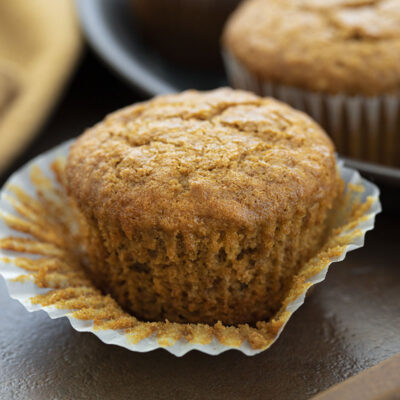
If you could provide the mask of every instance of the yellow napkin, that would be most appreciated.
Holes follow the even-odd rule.
[[[78,58],[81,46],[81,41],[78,23],[72,0],[0,0],[0,173],[13,158],[26,147],[56,102]]]

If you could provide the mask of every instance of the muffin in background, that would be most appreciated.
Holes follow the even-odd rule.
[[[268,319],[278,310],[298,270],[322,248],[328,229],[328,214],[343,191],[343,183],[337,171],[333,145],[322,129],[307,116],[275,100],[232,89],[221,89],[208,92],[189,91],[174,95],[163,96],[125,108],[110,115],[102,122],[85,132],[72,146],[66,165],[66,184],[69,195],[80,211],[89,228],[85,243],[90,261],[86,269],[93,282],[141,320],[206,323],[221,321],[226,324],[251,323]]]
[[[217,66],[221,65],[220,52],[220,37],[225,20],[241,0],[129,0],[131,4],[136,22],[145,39],[152,44],[166,57],[181,64],[212,69]]]
[[[223,36],[225,66],[233,87],[251,90],[262,95],[272,95],[308,113],[324,126],[333,139],[339,152],[343,155],[400,167],[400,2],[395,0],[332,0],[328,1],[306,0],[246,0],[232,15],[226,25]]]

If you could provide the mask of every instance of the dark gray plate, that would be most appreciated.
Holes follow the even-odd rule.
[[[189,69],[174,64],[166,60],[150,47],[143,43],[138,33],[135,29],[129,4],[127,0],[77,0],[78,11],[88,41],[101,58],[116,72],[130,84],[147,96],[151,97],[155,95],[180,91],[191,88],[205,90],[227,85],[226,76],[221,72],[206,72],[202,70]],[[382,166],[366,162],[350,159],[344,159],[347,166],[357,169],[367,176],[385,184],[400,186],[400,169]]]
[[[135,28],[128,0],[77,0],[78,11],[88,41],[101,58],[115,71],[129,83],[146,95],[150,97],[155,95],[180,91],[191,88],[205,90],[227,85],[226,77],[220,72],[207,72],[182,67],[169,62],[163,58],[149,46],[145,46]]]

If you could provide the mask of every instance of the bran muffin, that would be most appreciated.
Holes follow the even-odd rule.
[[[68,192],[82,214],[88,229],[85,245],[89,258],[87,271],[97,286],[114,297],[124,308],[143,320],[206,323],[221,321],[226,324],[249,323],[267,319],[277,310],[295,274],[304,263],[322,247],[329,211],[342,192],[343,184],[337,172],[333,145],[321,128],[304,114],[272,99],[259,97],[248,92],[220,89],[208,92],[187,91],[180,94],[163,96],[125,108],[110,115],[102,122],[86,131],[72,146],[66,165],[66,184]]]
[[[289,103],[311,115],[326,128],[341,153],[358,158],[400,166],[400,141],[397,133],[400,129],[400,2],[396,0],[247,0],[233,14],[226,25],[223,36],[223,43],[226,53],[226,66],[233,86],[252,90],[263,95],[272,95]]]

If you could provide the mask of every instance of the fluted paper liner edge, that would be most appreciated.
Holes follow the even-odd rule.
[[[194,349],[212,355],[217,355],[230,349],[236,349],[249,356],[257,354],[271,346],[278,338],[292,314],[303,304],[307,290],[312,286],[324,280],[329,266],[333,263],[343,260],[348,252],[363,246],[366,232],[373,229],[376,214],[380,212],[379,189],[373,184],[362,178],[357,171],[344,167],[339,161],[338,166],[341,175],[346,183],[348,203],[345,208],[359,206],[350,219],[341,222],[340,226],[323,251],[311,260],[300,270],[282,307],[270,321],[260,321],[255,328],[247,325],[224,326],[220,323],[210,326],[203,324],[180,324],[165,322],[141,322],[123,311],[113,299],[100,293],[76,266],[69,266],[68,248],[64,248],[62,235],[52,231],[50,220],[49,230],[42,228],[46,220],[40,221],[39,206],[48,213],[66,213],[70,210],[56,206],[61,194],[54,163],[67,157],[72,140],[34,159],[12,175],[1,190],[0,205],[0,274],[5,279],[10,296],[18,301],[29,311],[43,310],[52,318],[67,317],[75,330],[82,332],[91,332],[106,344],[116,344],[132,351],[145,352],[163,348],[176,356],[181,356]],[[71,303],[68,294],[80,291],[80,300]],[[61,271],[54,267],[55,261],[63,263],[66,269]],[[53,278],[39,278],[43,271]],[[63,304],[74,304],[74,309],[64,308]],[[92,299],[90,307],[85,304],[86,298]],[[40,201],[51,201],[43,208]],[[31,233],[44,238],[39,242]],[[39,263],[47,264],[39,272]],[[73,231],[76,227],[71,226],[69,234],[74,235]],[[48,279],[50,287],[44,287]]]

